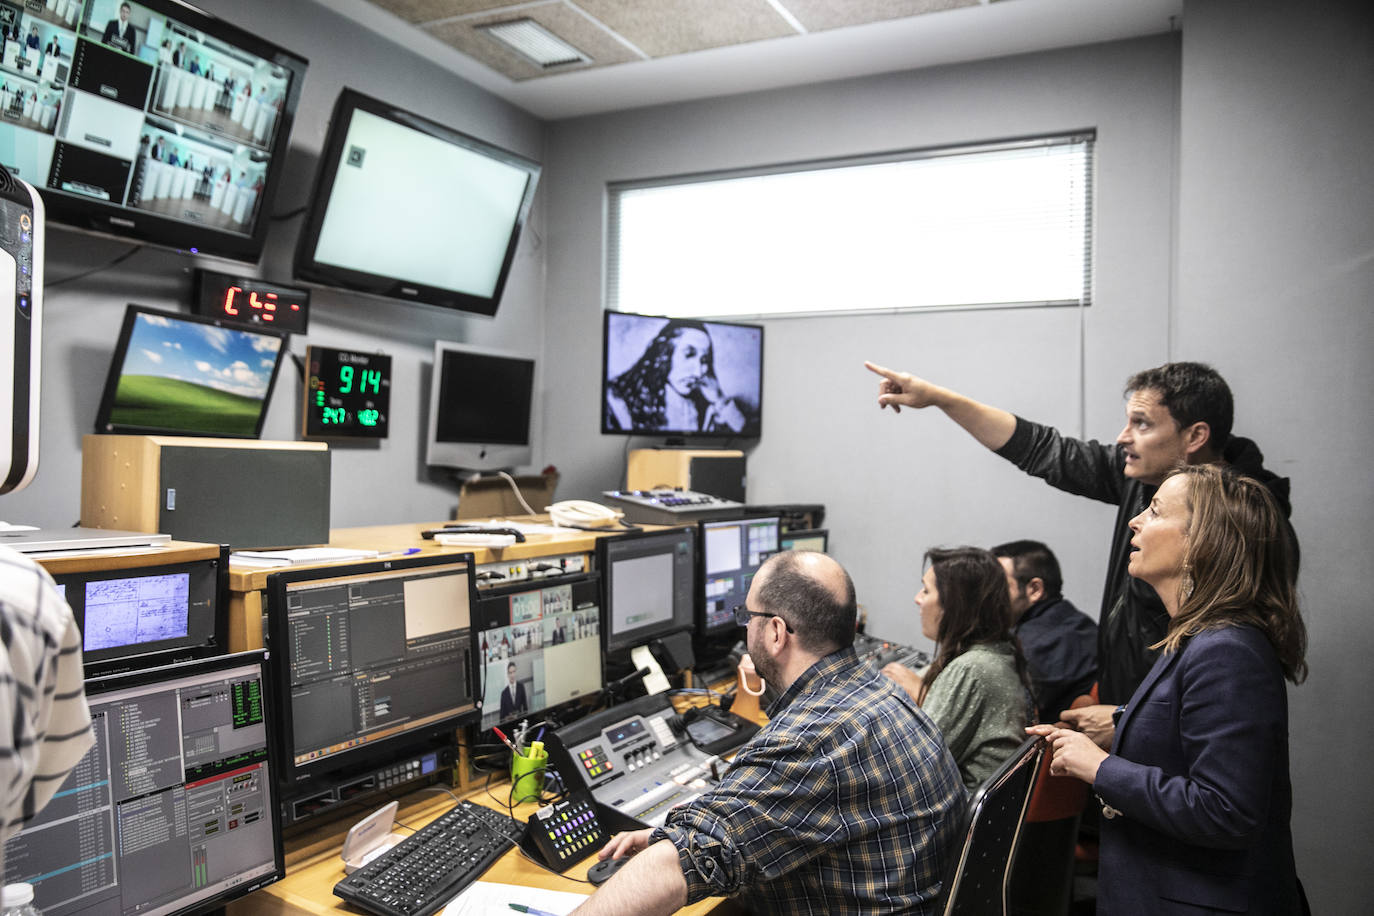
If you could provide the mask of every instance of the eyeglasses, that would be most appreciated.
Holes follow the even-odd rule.
[[[792,626],[783,618],[780,615],[749,611],[745,605],[736,605],[733,609],[733,614],[736,622],[739,626],[743,627],[748,625],[750,618],[756,617],[768,619],[775,618],[783,620],[787,632],[792,634],[796,632]]]

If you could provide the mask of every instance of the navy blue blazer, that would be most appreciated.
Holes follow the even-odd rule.
[[[1289,771],[1287,702],[1283,674],[1276,653],[1263,634],[1251,626],[1203,631],[1174,653],[1162,654],[1132,697],[1118,723],[1112,753],[1100,766],[1093,791],[1120,814],[1102,819],[1098,897],[1099,915],[1221,912],[1296,913],[1299,909],[1290,825],[1292,795]]]

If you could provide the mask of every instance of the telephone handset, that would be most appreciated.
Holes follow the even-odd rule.
[[[556,526],[584,529],[594,529],[621,526],[624,512],[587,500],[565,500],[553,504],[545,509]]]

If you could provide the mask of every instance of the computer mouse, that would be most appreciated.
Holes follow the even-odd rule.
[[[598,861],[590,867],[587,873],[587,879],[593,886],[598,886],[609,880],[615,872],[630,861],[630,856],[619,858],[609,858]]]

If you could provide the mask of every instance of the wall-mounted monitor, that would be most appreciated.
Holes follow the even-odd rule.
[[[0,162],[41,191],[49,220],[98,233],[244,261],[258,261],[268,228],[271,202],[280,178],[307,61],[268,40],[175,0],[72,0],[60,3],[6,3],[9,36],[0,52]]]
[[[485,729],[526,719],[536,722],[545,719],[551,710],[596,694],[602,688],[603,676],[600,629],[600,578],[595,572],[486,588],[479,593],[474,630],[480,666],[478,672],[482,710],[481,727]]]
[[[5,883],[33,883],[36,904],[46,916],[99,916],[120,913],[154,916],[199,916],[222,910],[225,904],[283,878],[285,869],[275,773],[275,734],[261,651],[155,668],[85,682],[95,741],[42,812],[5,843]]]
[[[314,192],[301,232],[295,260],[296,277],[326,286],[492,316],[499,306],[541,169],[535,162],[388,103],[345,88],[336,101]]]
[[[739,629],[733,614],[734,606],[744,604],[752,579],[764,562],[779,550],[780,517],[770,516],[699,522],[700,586],[699,598],[701,611],[697,625],[697,633],[701,636],[712,636]]]
[[[694,622],[696,563],[696,531],[689,526],[600,538],[597,542],[597,567],[603,577],[604,645],[608,653],[621,653],[669,634],[691,630]]]
[[[436,340],[429,403],[426,461],[427,465],[470,470],[492,470],[529,464],[532,458],[535,394],[538,386],[537,363],[533,356]]]
[[[116,344],[96,420],[96,433],[173,434],[241,438],[258,438],[285,346],[285,335],[277,331],[233,325],[215,319],[163,311],[130,304]]]
[[[758,438],[761,434],[761,401],[763,370],[763,327],[754,325],[671,318],[606,311],[604,319],[601,432],[672,437],[725,437]]]

